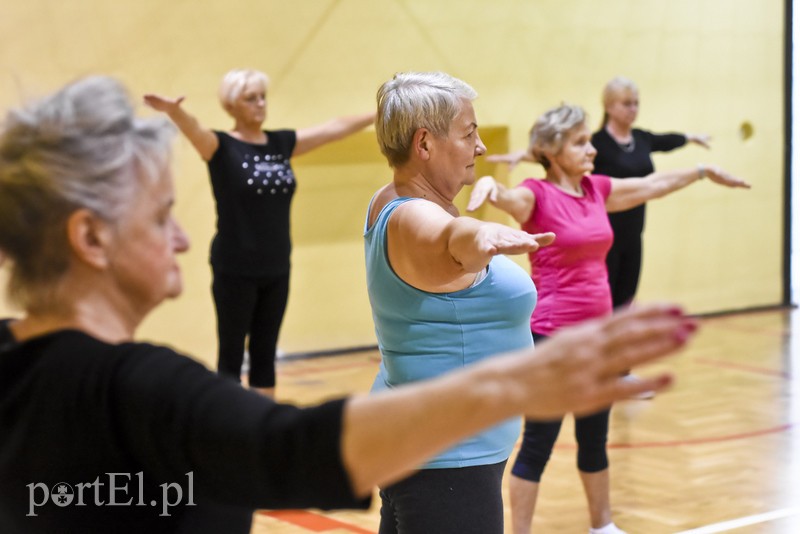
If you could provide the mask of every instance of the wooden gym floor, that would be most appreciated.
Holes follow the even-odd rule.
[[[612,412],[609,446],[612,483],[612,505],[616,524],[631,534],[691,533],[708,534],[717,532],[787,534],[800,531],[800,310],[772,310],[702,319],[699,335],[683,354],[657,367],[668,367],[678,376],[676,387],[650,401],[628,401],[617,404]],[[375,352],[362,352],[339,356],[280,362],[278,373],[278,395],[281,400],[305,404],[370,388],[380,356]],[[534,533],[588,533],[587,510],[574,463],[575,449],[571,418],[567,418],[544,478],[534,523]],[[325,513],[317,511],[278,512],[262,511],[256,514],[252,534],[377,533],[379,520],[377,496],[370,511]],[[511,529],[506,495],[506,532]]]

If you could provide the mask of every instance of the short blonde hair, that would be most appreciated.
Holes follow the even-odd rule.
[[[411,146],[415,132],[424,127],[437,137],[445,137],[449,132],[450,124],[460,111],[463,99],[474,100],[478,94],[471,86],[460,80],[442,72],[406,72],[396,74],[393,78],[382,85],[377,94],[377,103],[378,109],[375,126],[379,147],[391,166],[395,168],[409,161]]]
[[[611,104],[618,99],[620,94],[624,91],[629,91],[638,93],[638,88],[632,80],[622,76],[616,76],[607,82],[602,92],[602,101],[604,113],[601,125],[603,127],[607,124],[609,117],[607,111],[606,111]]]
[[[218,92],[218,96],[223,109],[227,110],[236,100],[242,93],[247,85],[251,81],[257,81],[261,82],[266,92],[269,85],[269,78],[264,72],[252,69],[234,69],[225,74],[220,84]]]
[[[551,166],[548,156],[558,154],[561,150],[566,139],[573,130],[585,124],[586,120],[586,114],[582,107],[567,104],[563,104],[546,112],[537,119],[530,131],[529,151],[536,161],[543,165],[546,170]]]

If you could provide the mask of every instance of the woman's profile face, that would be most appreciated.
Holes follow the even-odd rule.
[[[569,176],[583,176],[592,172],[594,168],[594,160],[597,152],[591,142],[591,132],[586,124],[582,123],[571,130],[568,133],[562,147],[552,160],[556,164]]]
[[[469,185],[475,182],[475,169],[476,157],[483,155],[487,151],[478,132],[478,126],[475,112],[472,103],[467,99],[462,99],[460,111],[450,124],[447,137],[441,138],[431,137],[429,147],[431,151],[431,168],[435,176],[441,177],[442,181],[447,183],[448,194],[457,194],[464,185]]]
[[[188,238],[172,214],[174,199],[173,179],[169,173],[155,181],[143,180],[131,205],[115,225],[113,240],[109,254],[109,273],[130,307],[145,313],[167,298],[177,297],[182,292],[182,281],[176,255],[189,249]]]
[[[606,110],[610,120],[618,124],[629,127],[633,125],[637,118],[639,106],[639,99],[638,92],[632,89],[624,88],[616,92],[613,100]]]

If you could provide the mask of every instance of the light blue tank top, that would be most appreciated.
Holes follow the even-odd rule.
[[[504,352],[533,346],[529,321],[536,302],[536,288],[526,271],[505,256],[494,256],[483,280],[469,288],[450,293],[429,293],[412,287],[397,276],[389,264],[387,248],[387,225],[393,211],[404,202],[421,199],[399,198],[391,201],[382,209],[372,228],[365,227],[365,250],[368,290],[379,348],[382,356],[379,371],[371,390],[376,391],[437,376]],[[521,420],[514,417],[460,443],[430,461],[422,468],[447,468],[494,464],[507,460],[519,435]]]

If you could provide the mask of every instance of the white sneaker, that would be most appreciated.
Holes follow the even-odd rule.
[[[600,528],[589,528],[589,534],[626,534],[626,532],[620,529],[612,522]],[[631,376],[630,374],[626,376]]]
[[[645,400],[649,400],[655,398],[655,391],[649,390],[638,394],[631,397],[632,399]],[[629,374],[622,377],[623,380],[627,382],[636,383],[642,381],[639,377],[633,374]]]

